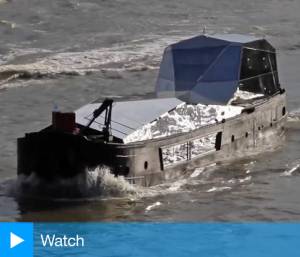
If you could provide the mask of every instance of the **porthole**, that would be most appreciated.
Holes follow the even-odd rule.
[[[235,136],[233,134],[231,137],[231,142],[234,142],[235,140]]]
[[[270,124],[270,127],[274,126],[273,125],[272,121]]]
[[[146,160],[144,163],[144,169],[147,170],[148,168],[148,162]]]
[[[282,109],[282,115],[283,117],[286,113],[286,110],[285,105]]]
[[[258,130],[261,130],[261,128],[262,127],[258,126]]]
[[[246,139],[249,135],[248,132],[246,132],[245,135]]]

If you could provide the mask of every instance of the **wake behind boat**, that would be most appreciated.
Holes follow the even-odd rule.
[[[186,168],[193,166],[202,167],[219,161],[246,156],[263,146],[276,144],[285,135],[286,109],[286,91],[280,87],[278,76],[275,49],[264,39],[241,35],[227,34],[210,36],[202,35],[170,45],[164,51],[156,86],[157,98],[151,99],[127,101],[107,99],[88,104],[71,113],[52,112],[52,125],[38,132],[29,133],[18,139],[18,174],[28,176],[34,174],[45,180],[54,180],[60,178],[70,178],[101,165],[110,167],[113,174],[126,177],[131,183],[146,186],[155,185],[167,179],[174,179],[183,174]]]

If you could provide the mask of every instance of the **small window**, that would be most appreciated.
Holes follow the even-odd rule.
[[[216,151],[217,151],[221,150],[222,138],[222,132],[218,132],[216,136],[216,141],[215,145]]]
[[[235,140],[235,136],[233,134],[231,137],[231,142],[234,142]]]
[[[245,134],[246,139],[247,138],[248,138],[249,135],[247,131]]]
[[[147,170],[148,168],[148,162],[146,160],[144,163],[144,169]]]
[[[282,115],[283,117],[286,113],[286,110],[285,105],[282,109]]]
[[[258,130],[261,130],[261,128],[262,127],[258,126]]]
[[[273,125],[272,121],[270,124],[270,127],[274,126]]]

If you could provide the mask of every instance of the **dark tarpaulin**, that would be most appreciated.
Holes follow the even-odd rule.
[[[181,41],[170,46],[165,49],[159,72],[156,88],[158,97],[175,96],[187,102],[192,103],[217,104],[226,104],[232,97],[239,85],[242,55],[243,49],[247,49],[260,51],[275,52],[275,50],[266,40],[248,36],[232,34],[209,36],[203,35]]]

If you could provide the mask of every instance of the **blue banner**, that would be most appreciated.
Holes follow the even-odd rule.
[[[174,257],[196,256],[207,257],[227,256],[232,257],[267,257],[300,256],[300,223],[34,223],[33,244],[32,243],[32,228],[30,223],[0,223],[1,236],[0,241],[0,256],[20,257],[19,256],[31,257],[30,243],[34,248],[34,256],[46,257],[59,256],[71,256],[86,257],[90,256],[117,257],[151,257],[155,256]]]

